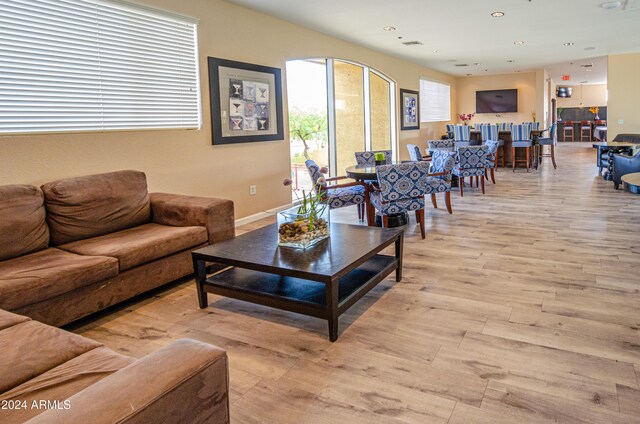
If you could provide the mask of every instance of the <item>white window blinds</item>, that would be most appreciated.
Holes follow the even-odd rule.
[[[422,79],[420,81],[420,117],[422,122],[451,121],[450,108],[450,85]]]
[[[200,112],[197,46],[197,24],[195,20],[117,1],[89,0],[0,0],[0,133],[25,133],[167,128],[200,128]]]

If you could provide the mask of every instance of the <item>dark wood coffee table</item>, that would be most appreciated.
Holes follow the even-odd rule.
[[[330,341],[335,341],[338,336],[338,317],[395,270],[397,281],[401,281],[402,275],[403,229],[331,224],[330,237],[307,250],[302,250],[278,246],[278,232],[274,224],[226,241],[217,243],[192,252],[193,262],[200,309],[208,306],[207,292],[328,320]],[[206,271],[207,262],[226,265],[233,267],[207,278]],[[384,255],[379,252],[395,243],[395,256]]]

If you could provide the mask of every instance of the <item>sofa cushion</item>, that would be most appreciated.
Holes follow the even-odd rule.
[[[0,331],[0,393],[3,393],[15,387],[84,353],[101,346],[101,344],[77,335],[34,321],[26,321]]]
[[[13,258],[47,248],[49,241],[49,231],[45,219],[45,209],[43,203],[43,193],[39,188],[26,185],[0,186],[0,261]]]
[[[47,212],[47,220],[51,234],[52,245],[57,245],[98,236],[133,227],[151,221],[150,204],[145,174],[137,171],[120,171],[110,173],[86,176],[50,182],[42,186]]]
[[[98,237],[66,244],[59,246],[59,248],[82,255],[103,256],[114,257],[118,259],[120,272],[134,267],[207,242],[207,231],[205,227],[194,226],[188,227],[176,227],[151,223]]]
[[[16,314],[0,309],[0,331],[11,326],[30,320],[30,318],[28,317]]]
[[[118,264],[116,259],[110,257],[92,256],[83,256],[54,248],[50,248],[39,252],[0,262],[0,308],[11,310],[54,297],[80,287],[113,277],[118,274]]]
[[[98,347],[71,359],[35,377],[0,395],[0,400],[14,400],[25,401],[31,406],[33,401],[46,400],[63,402],[73,395],[117,371],[133,363],[135,359],[118,354],[105,347]],[[37,408],[27,408],[4,411],[2,423],[22,423],[44,411]]]

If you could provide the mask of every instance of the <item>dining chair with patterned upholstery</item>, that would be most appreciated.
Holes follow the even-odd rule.
[[[495,140],[486,140],[485,145],[489,147],[488,152],[489,154],[487,158],[487,165],[485,168],[485,177],[487,177],[487,170],[489,170],[492,183],[496,185],[495,176],[495,171],[498,162],[497,158],[499,145],[499,142]]]
[[[540,129],[541,123],[539,122],[525,122],[521,123],[524,125],[528,125],[532,131],[539,131]]]
[[[431,194],[432,204],[437,209],[436,193],[445,193],[445,203],[449,214],[452,214],[452,210],[450,197],[451,187],[452,171],[455,165],[457,153],[441,150],[434,152],[431,159],[431,164],[428,177],[427,176],[426,194]]]
[[[325,199],[320,200],[324,203],[328,204],[330,209],[334,209],[354,205],[357,207],[359,220],[361,221],[365,219],[366,206],[369,202],[369,191],[367,183],[355,181],[339,184],[331,184],[348,177],[344,176],[326,178],[315,161],[309,159],[305,163],[312,181],[314,192],[319,190],[326,193]],[[368,225],[372,225],[371,217],[367,216]]]
[[[428,151],[431,156],[435,150],[440,150],[451,151],[451,152],[455,151],[455,141],[452,139],[445,140],[428,140]]]
[[[558,169],[557,168],[555,157],[555,145],[557,144],[556,129],[556,123],[553,123],[549,130],[549,138],[538,138],[538,144],[540,145],[540,149],[539,153],[540,163],[542,163],[541,159],[545,157],[551,157],[554,169]],[[544,146],[550,146],[550,153],[544,153]]]
[[[478,146],[468,146],[457,148],[458,156],[458,161],[453,169],[453,174],[458,176],[459,180],[459,191],[462,198],[464,191],[464,182],[466,177],[470,177],[471,185],[473,187],[473,177],[475,176],[477,182],[480,178],[483,195],[485,192],[484,180],[485,174],[485,169],[488,163],[489,146],[485,145]]]
[[[372,185],[370,198],[371,216],[374,212],[382,216],[383,227],[389,227],[389,215],[415,211],[416,220],[420,226],[421,238],[425,239],[425,221],[424,216],[425,202],[424,198],[427,182],[429,163],[425,161],[421,161],[390,165],[381,165],[376,168],[378,183]]]
[[[498,125],[499,131],[504,131],[506,132],[511,131],[512,123],[501,123],[499,124]]]
[[[455,146],[458,147],[469,146],[470,140],[471,130],[470,126],[466,125],[455,125],[454,130],[454,136]]]
[[[513,125],[511,130],[512,144],[512,164],[513,172],[515,172],[516,163],[526,163],[527,172],[529,172],[531,161],[531,149],[533,145],[530,134],[531,131],[528,125],[521,124],[523,125]],[[517,160],[516,155],[516,148],[524,148],[526,152],[526,160]]]
[[[454,137],[454,129],[455,125],[453,124],[446,124],[446,131],[448,139],[453,139]]]
[[[375,153],[383,153],[385,156],[385,164],[389,164],[392,163],[392,150],[380,150],[378,151],[368,151],[356,152],[354,153],[357,165],[376,165]]]
[[[505,167],[504,142],[503,140],[499,139],[499,129],[498,125],[492,124],[481,124],[479,131],[480,131],[483,143],[485,143],[488,141],[498,141],[498,149],[496,152],[496,167],[499,160],[501,159],[501,163],[503,168]]]
[[[407,144],[407,147],[411,161],[415,162],[419,161],[423,161],[425,158],[420,149],[417,145],[413,144]]]

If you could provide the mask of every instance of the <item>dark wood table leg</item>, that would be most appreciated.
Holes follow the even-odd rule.
[[[396,282],[400,282],[402,278],[402,269],[403,247],[403,241],[404,233],[400,233],[399,238],[395,242],[395,256],[398,261],[398,267],[396,270]]]
[[[206,262],[202,260],[198,260],[194,258],[193,261],[194,271],[197,289],[198,300],[199,306],[202,309],[208,307],[208,297],[207,293],[204,289],[204,284],[206,280]]]
[[[329,332],[329,338],[331,342],[335,342],[338,337],[338,312],[339,290],[339,281],[333,281],[325,285],[326,308]]]

